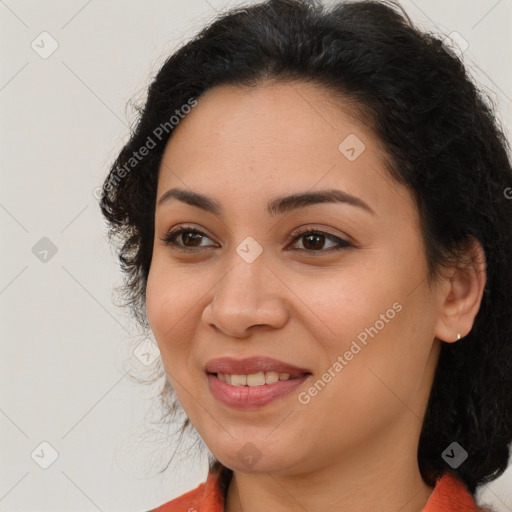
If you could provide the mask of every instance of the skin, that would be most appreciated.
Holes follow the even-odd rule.
[[[469,332],[479,308],[485,282],[483,263],[462,272],[449,268],[431,287],[427,280],[427,266],[416,204],[409,190],[393,180],[385,170],[385,153],[377,137],[357,116],[349,102],[312,83],[266,81],[253,88],[224,85],[212,89],[199,98],[197,106],[177,125],[164,153],[158,183],[153,256],[147,286],[147,313],[168,378],[186,414],[214,456],[234,471],[225,506],[226,512],[287,511],[421,511],[433,490],[421,478],[416,455],[421,426],[441,345]],[[209,359],[222,356],[241,358],[262,354],[308,369],[314,375],[296,391],[260,408],[237,410],[219,403],[210,392],[204,366]],[[278,196],[334,188],[342,190],[362,199],[375,213],[349,204],[327,203],[311,205],[273,217],[266,211],[267,202]],[[308,404],[299,403],[298,394],[307,390],[347,351],[363,330],[374,325],[397,302],[403,307],[343,368]],[[174,187],[200,192],[218,200],[224,211],[220,217],[175,199],[157,204],[163,193]],[[183,222],[205,233],[195,244],[188,236],[177,236],[176,244],[193,248],[188,254],[162,242],[169,230]],[[335,252],[336,240],[321,237],[318,241],[293,236],[299,226],[312,227],[353,244]],[[352,162],[337,147],[351,133],[365,143],[365,150]],[[250,264],[235,250],[250,235],[264,251]],[[251,468],[238,457],[252,442],[261,458]],[[478,243],[467,254],[482,258]]]

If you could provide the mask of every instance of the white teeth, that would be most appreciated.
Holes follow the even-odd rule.
[[[217,378],[222,381],[235,386],[249,386],[251,387],[274,383],[280,380],[282,381],[289,380],[291,376],[287,373],[280,373],[273,371],[261,372],[246,375],[230,374],[217,373]]]
[[[249,386],[257,386],[265,384],[266,380],[265,379],[265,375],[262,371],[258,373],[252,374],[247,375],[246,384]]]
[[[231,375],[231,385],[238,386],[243,386],[247,385],[247,376],[245,375]]]
[[[279,373],[274,371],[269,371],[271,372],[265,372],[265,383],[268,384],[274,383],[278,381],[279,379]]]

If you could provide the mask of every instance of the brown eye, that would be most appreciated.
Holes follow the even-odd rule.
[[[186,246],[190,243],[193,246],[200,246],[202,235],[198,233],[189,231],[183,231],[181,234],[182,240],[184,245]]]
[[[162,241],[179,249],[196,248],[205,247],[200,244],[204,238],[209,239],[204,233],[196,229],[183,227],[169,233],[166,237],[162,238]],[[177,243],[177,239],[181,241],[181,243]]]
[[[294,238],[293,242],[302,240],[302,248],[299,247],[298,250],[310,252],[327,252],[340,250],[347,247],[354,247],[350,243],[334,235],[317,230],[308,229],[302,232]],[[327,239],[334,243],[326,249],[325,245]]]
[[[300,237],[303,241],[303,246],[307,249],[316,250],[324,248],[325,242],[327,238],[325,235],[319,234],[312,234],[305,236]]]

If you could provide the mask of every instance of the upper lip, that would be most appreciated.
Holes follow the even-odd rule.
[[[281,373],[287,373],[293,376],[299,376],[307,373],[311,373],[310,371],[279,360],[261,356],[256,356],[248,358],[242,359],[237,359],[230,357],[224,357],[212,359],[207,362],[205,366],[206,373],[219,373],[240,375],[274,371]]]

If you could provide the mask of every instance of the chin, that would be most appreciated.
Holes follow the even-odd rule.
[[[271,442],[263,437],[260,440],[253,437],[247,437],[242,440],[227,439],[227,446],[217,446],[215,451],[211,450],[215,457],[225,466],[235,471],[245,473],[250,473],[271,472],[275,474],[286,472],[291,466],[296,467],[297,461],[291,459],[290,454],[293,450],[287,447],[286,444],[278,440]]]

